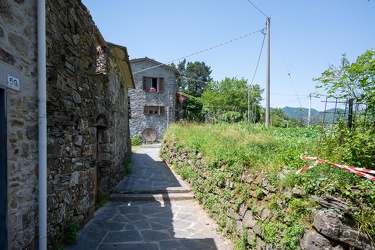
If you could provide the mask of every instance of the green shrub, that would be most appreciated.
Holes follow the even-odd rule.
[[[102,207],[107,203],[109,199],[109,195],[104,194],[100,194],[97,198],[95,205],[95,208],[96,210]]]
[[[131,173],[131,169],[130,165],[131,161],[130,160],[126,160],[123,164],[123,171],[125,175],[129,175]]]
[[[71,244],[77,239],[78,235],[78,227],[76,223],[75,222],[71,222],[65,227],[64,234],[64,242],[69,245],[70,244]]]
[[[141,142],[140,138],[133,136],[131,136],[131,145],[133,146],[137,146],[142,145],[142,140]]]

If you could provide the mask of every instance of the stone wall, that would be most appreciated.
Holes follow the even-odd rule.
[[[108,194],[123,176],[123,164],[130,156],[131,150],[129,145],[128,116],[128,90],[125,82],[131,79],[123,79],[111,50],[102,39],[100,33],[92,20],[86,7],[79,1],[60,1],[48,0],[47,5],[47,52],[48,62],[47,66],[48,96],[47,108],[48,122],[48,196],[49,246],[54,247],[55,238],[62,238],[66,226],[72,222],[81,226],[87,222],[92,216],[95,208],[95,201],[100,195]]]
[[[176,92],[176,71],[170,67],[159,63],[151,59],[145,58],[140,59],[130,60],[136,88],[129,91],[129,95],[131,104],[131,110],[130,129],[131,135],[141,138],[141,134],[144,129],[149,128],[155,129],[157,135],[156,140],[160,141],[163,137],[163,135],[169,123],[174,122],[175,118]],[[147,77],[164,77],[164,91],[160,93],[152,93],[143,91],[143,84],[142,80],[144,76]],[[160,116],[152,115],[144,115],[144,105],[157,106],[165,106],[165,115]]]
[[[98,196],[109,193],[123,175],[123,163],[130,158],[131,150],[129,137],[128,108],[128,89],[130,78],[121,71],[111,47],[104,41],[85,6],[78,0],[46,0],[47,54],[47,102],[48,130],[47,134],[48,208],[48,248],[55,249],[62,243],[67,225],[72,222],[79,226],[85,224],[93,214]],[[36,0],[26,1],[2,0],[0,4],[0,78],[0,88],[5,89],[7,98],[7,187],[8,205],[7,217],[8,237],[8,249],[37,249],[38,241],[38,147],[37,52],[37,31]],[[20,79],[19,90],[8,88],[6,81],[8,75]]]
[[[235,178],[233,174],[222,166],[210,167],[205,164],[202,155],[194,150],[181,148],[177,149],[176,142],[164,141],[161,154],[164,160],[177,171],[181,170],[182,177],[189,181],[194,189],[195,195],[198,200],[216,220],[221,231],[237,241],[245,241],[246,249],[298,249],[307,250],[330,249],[340,250],[357,249],[375,249],[375,244],[367,235],[358,230],[358,226],[348,213],[350,205],[334,197],[309,197],[298,188],[279,190],[275,187],[260,173],[243,172],[240,178]],[[301,204],[300,213],[310,212],[311,216],[307,216],[312,222],[312,227],[299,229],[293,228],[290,220],[294,221],[288,213],[293,208],[287,204],[293,199],[295,204]],[[267,227],[286,224],[275,231],[275,235],[268,235]],[[290,236],[289,241],[294,245],[283,245],[282,239]],[[294,235],[294,240],[288,230],[300,231],[300,235]],[[285,168],[280,174],[280,178],[284,177],[287,171]],[[306,204],[313,204],[318,203],[313,209]]]
[[[18,1],[2,0],[0,6],[0,87],[5,89],[7,97],[7,161],[8,183],[7,188],[8,194],[8,249],[35,249],[37,242],[37,205],[36,201],[38,193],[37,186],[37,117],[37,83],[36,22],[36,1]],[[19,91],[7,87],[7,74],[19,79]]]

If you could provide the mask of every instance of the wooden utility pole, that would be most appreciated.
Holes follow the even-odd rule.
[[[267,64],[266,69],[266,112],[265,123],[266,127],[268,127],[270,123],[270,19],[271,18],[267,17],[266,21],[266,25],[267,45],[267,53],[266,60]]]

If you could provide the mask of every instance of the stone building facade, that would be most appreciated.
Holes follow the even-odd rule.
[[[129,95],[131,104],[131,110],[130,129],[131,135],[141,138],[145,141],[160,141],[163,137],[163,135],[168,126],[168,124],[175,121],[176,103],[176,80],[179,74],[177,70],[171,67],[146,57],[144,58],[134,59],[130,60],[136,88],[129,91]]]
[[[69,223],[73,223],[78,226],[83,226],[93,215],[97,198],[102,194],[108,193],[123,176],[123,163],[130,159],[131,149],[129,134],[129,109],[128,88],[135,88],[126,48],[121,46],[105,42],[85,6],[78,0],[46,0],[47,87],[47,178],[48,200],[48,248],[57,249],[64,237],[64,231]],[[38,244],[38,141],[37,18],[36,14],[37,0],[22,1],[4,0],[0,2],[0,202],[0,249],[36,249]]]

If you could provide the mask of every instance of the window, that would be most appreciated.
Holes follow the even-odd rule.
[[[165,112],[165,107],[163,106],[144,106],[144,114],[147,115],[152,115],[163,116]]]
[[[164,78],[147,77],[143,77],[143,90],[147,92],[163,92],[164,88]]]

